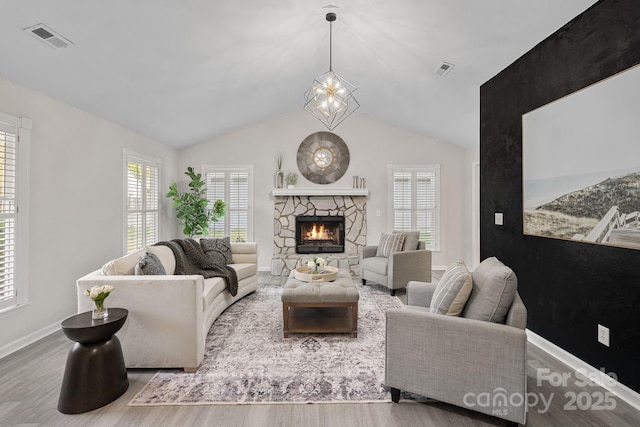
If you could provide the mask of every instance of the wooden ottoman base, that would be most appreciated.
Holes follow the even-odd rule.
[[[292,272],[284,287],[282,294],[283,310],[283,333],[285,338],[289,337],[289,333],[350,333],[353,338],[357,337],[358,311],[359,292],[349,272],[340,271],[335,281],[331,282],[304,282],[295,278]]]

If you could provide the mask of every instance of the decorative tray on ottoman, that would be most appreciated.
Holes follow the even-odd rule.
[[[310,267],[302,266],[304,267],[299,267],[294,270],[294,277],[298,280],[306,282],[327,282],[334,281],[337,277],[340,268],[329,266],[325,266],[317,273],[313,272],[312,274]]]

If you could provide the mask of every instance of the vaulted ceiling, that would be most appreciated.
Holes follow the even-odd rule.
[[[0,75],[174,147],[183,147],[303,107],[303,95],[315,77],[329,70],[329,26],[324,15],[331,10],[338,16],[333,28],[333,70],[358,86],[357,98],[361,106],[357,112],[461,146],[471,146],[479,143],[479,86],[596,1],[590,0],[242,0],[231,1],[181,0],[0,0]],[[67,48],[53,49],[22,30],[41,22],[73,43]],[[445,78],[433,73],[443,60],[456,65]]]

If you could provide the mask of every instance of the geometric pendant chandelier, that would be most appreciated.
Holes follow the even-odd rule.
[[[326,19],[330,24],[329,71],[319,76],[314,79],[310,89],[305,92],[305,100],[304,109],[320,120],[329,130],[333,130],[337,126],[356,110],[360,106],[354,96],[357,87],[335,73],[332,67],[332,25],[336,18],[336,14],[332,12],[326,14]]]

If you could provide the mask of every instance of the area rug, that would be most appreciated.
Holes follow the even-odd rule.
[[[204,362],[196,373],[189,374],[179,370],[160,370],[130,402],[129,406],[230,404],[371,402],[390,401],[390,394],[384,384],[385,310],[403,305],[398,298],[390,296],[387,288],[358,284],[360,295],[359,305],[358,338],[351,338],[350,334],[290,334],[290,338],[282,338],[282,305],[280,297],[282,285],[261,285],[257,291],[232,305],[216,320],[207,337]]]

